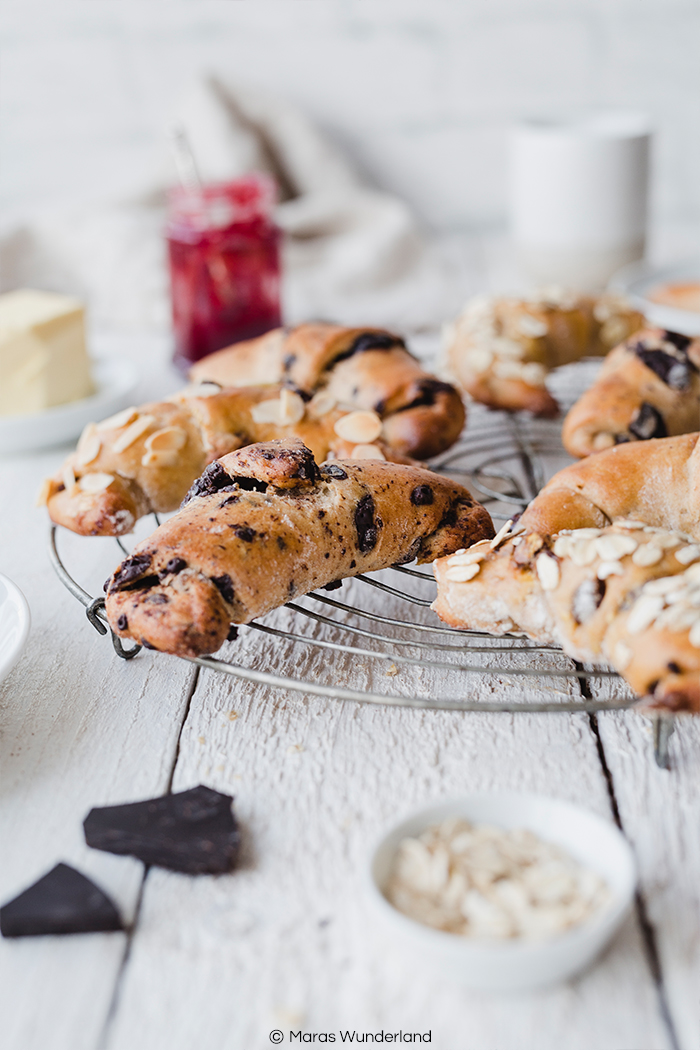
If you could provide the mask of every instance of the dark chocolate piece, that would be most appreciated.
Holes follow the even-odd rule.
[[[663,339],[675,346],[678,350],[685,351],[691,343],[691,338],[680,333],[673,332],[669,330],[665,330],[663,333]]]
[[[267,491],[268,484],[266,482],[260,481],[254,478],[240,476],[236,476],[234,480],[238,487],[246,491],[254,491],[263,493]],[[221,491],[229,491],[227,488]]]
[[[182,501],[181,507],[183,507],[195,497],[210,495],[231,485],[233,480],[217,460],[207,466],[200,477],[195,480]]]
[[[396,412],[403,412],[416,407],[423,406],[431,406],[435,404],[435,398],[438,393],[446,393],[452,395],[455,393],[455,389],[452,385],[436,379],[428,378],[419,381],[417,385],[418,392],[415,398],[409,403],[398,408]]]
[[[434,493],[432,488],[426,484],[415,486],[411,494],[410,500],[413,505],[432,505],[434,501]]]
[[[124,631],[128,629],[128,619],[125,614],[121,614],[117,620],[117,625],[118,629]]]
[[[235,598],[235,593],[232,579],[227,573],[220,576],[210,578],[219,591],[224,599],[230,604],[234,604]]]
[[[343,584],[343,580],[335,580],[323,586],[324,591],[332,591],[341,588]]]
[[[233,797],[200,785],[190,790],[135,803],[92,809],[84,821],[85,838],[89,846],[122,855],[133,855],[147,864],[191,874],[218,874],[230,871],[236,863],[240,845],[240,833],[231,808]]]
[[[125,559],[116,571],[111,582],[111,590],[121,590],[144,574],[151,564],[151,554],[140,554]]]
[[[606,581],[595,579],[586,579],[579,586],[574,593],[572,601],[572,617],[579,624],[584,624],[593,616],[603,599],[606,589]]]
[[[378,539],[377,526],[374,519],[375,506],[372,494],[367,494],[361,498],[356,508],[354,518],[357,531],[357,543],[360,551],[364,553],[374,548]]]
[[[174,557],[167,562],[166,567],[167,572],[173,574],[178,574],[186,567],[187,563],[182,557]]]
[[[238,637],[238,629],[236,625],[231,624],[227,636],[227,641],[235,641]]]
[[[404,340],[398,336],[382,332],[364,332],[357,336],[348,349],[344,350],[334,358],[330,367],[358,353],[362,353],[371,350],[387,350],[397,347],[406,348]]]
[[[64,863],[59,863],[43,877],[0,909],[0,930],[4,937],[13,937],[111,931],[123,930],[123,924],[115,905],[103,891],[77,870]]]
[[[638,358],[665,383],[674,390],[686,390],[690,385],[692,372],[696,370],[688,358],[682,359],[661,349],[649,349],[639,342],[635,348],[635,352]]]
[[[646,440],[654,438],[664,438],[668,436],[666,424],[660,412],[654,406],[647,402],[643,402],[634,418],[629,425],[630,432],[640,440]]]
[[[237,538],[245,542],[252,542],[257,533],[253,528],[246,526],[234,524],[230,526]]]
[[[336,479],[346,479],[348,476],[346,472],[340,467],[336,465],[326,463],[321,468],[321,473]]]

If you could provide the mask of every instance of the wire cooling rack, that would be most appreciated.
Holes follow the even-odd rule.
[[[612,671],[587,668],[571,660],[558,647],[538,645],[517,636],[494,637],[481,632],[446,627],[429,608],[436,591],[431,571],[396,565],[390,569],[346,581],[342,594],[315,591],[240,630],[246,637],[226,645],[226,656],[186,658],[203,668],[274,688],[369,704],[467,712],[598,712],[630,708],[636,701],[623,680]],[[457,445],[433,464],[435,469],[467,484],[498,523],[520,513],[546,481],[566,461],[556,423],[526,420],[499,413],[488,413],[477,406],[470,411],[470,424]],[[106,622],[103,596],[93,596],[75,580],[58,551],[58,529],[53,526],[50,538],[50,557],[57,575],[74,597],[84,605],[89,621],[101,635],[110,634],[117,655],[126,660],[138,655],[140,646],[125,648]],[[654,747],[657,764],[668,768],[668,741],[674,727],[672,718],[654,718]],[[298,647],[295,665],[301,668],[298,677],[275,672],[275,656],[281,645]],[[360,685],[339,684],[338,677],[354,678],[349,666],[369,669]],[[420,686],[420,676],[427,667],[433,687],[428,695]],[[515,685],[516,698],[488,699]],[[391,691],[397,680],[409,683],[402,691]],[[441,685],[434,696],[436,676]],[[120,558],[126,549],[119,540]],[[442,693],[443,684],[453,695]],[[258,644],[246,644],[252,636]]]

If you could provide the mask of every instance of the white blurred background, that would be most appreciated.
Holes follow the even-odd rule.
[[[297,105],[337,144],[369,184],[405,199],[425,233],[472,243],[503,230],[506,208],[506,129],[516,117],[566,116],[593,107],[633,108],[649,113],[655,130],[651,204],[651,252],[661,260],[694,253],[700,227],[700,2],[696,0],[170,0],[63,0],[59,3],[4,2],[0,6],[0,198],[4,231],[43,212],[129,197],[155,182],[164,170],[164,129],[195,79],[206,72],[270,91]]]

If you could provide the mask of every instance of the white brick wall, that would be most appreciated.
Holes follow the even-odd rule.
[[[6,216],[68,197],[103,197],[138,185],[152,171],[163,126],[193,75],[208,70],[273,89],[303,106],[352,153],[374,182],[402,193],[430,225],[441,229],[480,226],[500,220],[504,211],[504,128],[518,115],[553,115],[597,105],[641,108],[651,113],[657,128],[653,212],[663,220],[700,219],[700,0],[168,0],[22,0],[0,0],[0,203]]]

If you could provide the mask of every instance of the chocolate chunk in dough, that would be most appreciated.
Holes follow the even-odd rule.
[[[692,372],[696,370],[687,358],[682,359],[679,357],[660,349],[649,349],[640,344],[634,350],[639,359],[665,383],[674,390],[686,390],[690,385]]]
[[[362,353],[371,350],[389,350],[396,347],[406,348],[404,340],[390,333],[369,331],[362,333],[356,337],[348,348],[336,356],[332,363],[334,365],[358,353]]]
[[[141,577],[151,565],[151,555],[147,554],[140,554],[125,559],[115,573],[111,583],[111,589],[112,591],[125,589],[126,586]]]
[[[673,332],[669,330],[665,330],[663,333],[663,339],[673,345],[678,349],[682,351],[687,349],[691,342],[691,338],[680,333]]]
[[[654,438],[664,438],[668,436],[666,424],[660,412],[654,406],[647,402],[643,402],[634,419],[629,423],[629,431],[640,440],[648,440]]]
[[[231,485],[233,480],[217,460],[206,467],[201,476],[195,480],[182,501],[181,507],[183,507],[195,497],[210,495]]]
[[[122,855],[133,855],[147,864],[191,874],[218,874],[230,871],[236,863],[240,846],[240,833],[231,808],[233,797],[200,785],[187,791],[135,803],[92,809],[84,822],[85,839],[89,846]]]
[[[360,551],[364,553],[374,548],[378,539],[377,528],[374,518],[375,506],[373,498],[370,494],[366,494],[359,502],[356,508],[354,517],[357,531],[357,541]]]
[[[212,581],[219,591],[224,599],[230,604],[234,604],[235,598],[235,593],[232,579],[227,573],[217,577],[212,577]]]
[[[321,475],[325,474],[336,479],[347,479],[348,475],[342,468],[333,464],[326,464],[321,467]]]
[[[415,486],[411,494],[410,500],[413,505],[432,505],[434,501],[434,493],[432,488],[426,484]]]
[[[123,924],[115,905],[105,893],[91,881],[75,869],[64,863],[60,863],[30,887],[0,909],[0,930],[4,937],[11,937],[111,931],[122,930]]]

